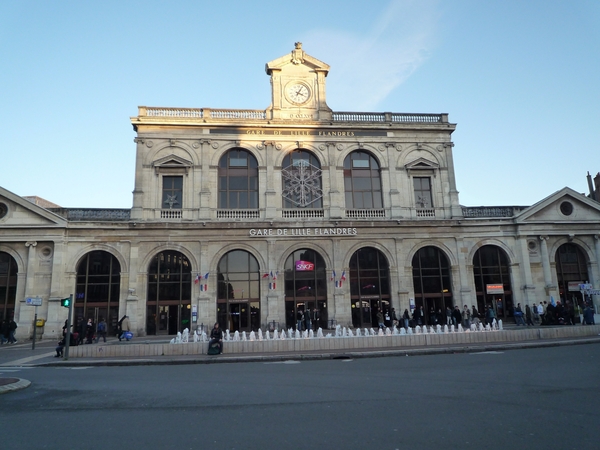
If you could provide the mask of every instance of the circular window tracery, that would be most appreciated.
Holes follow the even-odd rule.
[[[0,219],[4,218],[7,215],[8,211],[8,207],[6,204],[2,203],[0,203]]]

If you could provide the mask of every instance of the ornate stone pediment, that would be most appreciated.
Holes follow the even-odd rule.
[[[516,216],[516,221],[520,223],[529,222],[541,222],[546,223],[551,222],[555,223],[576,221],[578,223],[600,223],[600,204],[584,195],[577,192],[567,187],[565,187],[528,208],[525,209]]]
[[[43,226],[48,227],[65,227],[67,222],[64,218],[13,193],[5,189],[0,187],[0,228],[27,227]]]
[[[405,164],[405,170],[435,170],[439,169],[439,164],[421,157],[415,160]]]
[[[181,171],[187,174],[193,165],[191,161],[185,159],[179,156],[173,154],[164,157],[157,160],[152,163],[152,167],[155,169],[155,173],[157,174],[162,171]]]

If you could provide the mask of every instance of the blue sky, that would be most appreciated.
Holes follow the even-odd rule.
[[[265,109],[270,104],[270,83],[264,69],[265,63],[291,52],[295,41],[301,41],[306,52],[332,66],[327,81],[327,102],[334,111],[380,111],[447,114],[458,129],[453,133],[455,166],[460,203],[469,206],[531,205],[565,186],[588,193],[586,174],[600,172],[600,126],[598,122],[600,99],[600,3],[596,0],[563,0],[344,1],[260,2],[236,1],[105,1],[100,2],[4,0],[0,5],[0,119],[2,138],[0,186],[20,195],[38,195],[64,207],[131,208],[135,157],[134,133],[129,118],[137,114],[137,106],[195,107]]]

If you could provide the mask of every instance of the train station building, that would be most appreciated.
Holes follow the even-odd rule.
[[[42,298],[37,314],[44,319],[43,336],[58,336],[68,313],[59,301],[73,293],[75,318],[103,318],[115,329],[118,319],[127,313],[136,335],[169,334],[218,322],[226,329],[244,331],[295,326],[298,313],[311,309],[319,326],[377,327],[377,310],[402,312],[422,307],[426,315],[462,305],[493,308],[498,318],[511,321],[514,306],[559,300],[578,311],[587,300],[599,307],[600,297],[582,294],[580,284],[600,285],[600,203],[593,197],[566,187],[529,206],[461,206],[455,180],[453,131],[457,128],[447,113],[335,112],[326,104],[328,65],[309,55],[298,42],[290,53],[265,64],[271,87],[270,107],[254,110],[140,106],[131,121],[135,134],[135,184],[131,209],[62,208],[39,198],[24,198],[0,187],[0,318],[16,318],[18,337],[32,332],[34,311],[27,299]]]

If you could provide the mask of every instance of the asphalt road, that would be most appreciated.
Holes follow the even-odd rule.
[[[525,448],[534,449],[599,449],[600,344],[482,353],[365,359],[197,365],[49,368],[0,368],[0,377],[17,377],[32,380],[29,388],[0,396],[0,440],[2,449],[205,449],[273,449],[282,450],[312,448],[359,449],[463,449],[467,448],[490,449]]]

